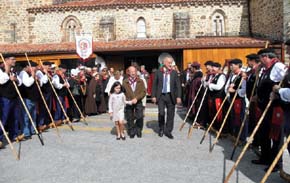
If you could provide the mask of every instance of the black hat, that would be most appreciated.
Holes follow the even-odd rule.
[[[275,54],[275,50],[271,48],[264,48],[266,49],[261,49],[258,53],[258,55],[267,54],[272,53],[270,54]]]
[[[67,69],[67,66],[65,64],[61,64],[57,67],[64,69]]]
[[[204,64],[205,66],[210,65],[211,67],[214,62],[209,60],[210,61],[206,61]]]
[[[216,67],[220,68],[221,66],[221,64],[217,62],[215,62],[211,65],[214,67]]]
[[[29,62],[27,61],[23,62],[20,64],[23,68],[24,67],[29,66]],[[30,61],[31,68],[32,67],[36,67],[38,64],[36,62]]]
[[[193,62],[191,65],[191,67],[195,67],[199,68],[200,66],[201,65],[197,62]]]
[[[259,55],[252,53],[254,54],[250,54],[246,56],[247,59],[252,60],[259,60]]]
[[[42,63],[44,64],[42,65],[49,65],[49,66],[53,64],[52,62],[46,61]]]
[[[242,64],[242,60],[238,59],[234,59],[230,61],[229,60],[229,64]]]
[[[4,59],[12,57],[16,57],[12,54],[10,54],[6,53],[8,54],[3,54]]]

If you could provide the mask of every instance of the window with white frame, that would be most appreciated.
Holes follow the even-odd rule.
[[[141,19],[140,17],[137,21],[137,38],[144,38],[148,37],[146,35],[146,24],[145,19],[141,17]]]
[[[212,31],[214,36],[223,36],[225,32],[225,20],[224,16],[220,13],[219,12],[215,12],[212,17]]]

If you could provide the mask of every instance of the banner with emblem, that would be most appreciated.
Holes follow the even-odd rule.
[[[88,59],[92,53],[92,34],[88,33],[81,33],[80,35],[76,35],[76,51],[80,58],[81,57],[84,61]]]

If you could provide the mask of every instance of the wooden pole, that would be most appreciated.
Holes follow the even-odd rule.
[[[286,141],[281,148],[274,160],[271,165],[268,169],[266,173],[261,181],[261,183],[265,183],[271,173],[278,161],[281,157],[282,156],[284,151],[287,147],[290,141],[290,135],[289,135],[286,140]]]
[[[54,93],[61,108],[63,113],[64,113],[64,114],[66,118],[66,122],[67,120],[68,124],[72,131],[74,131],[74,129],[70,120],[60,100],[57,93],[56,92],[56,91],[52,83],[52,82],[48,76],[48,82],[49,82],[53,92]],[[43,66],[42,60],[40,60],[40,62]]]
[[[35,125],[28,109],[27,110],[27,106],[25,104],[20,92],[16,83],[14,82],[16,81],[12,81],[13,84],[16,91],[23,106],[23,107],[25,110],[35,131],[35,132],[37,135],[40,141],[42,146],[44,145],[43,139],[40,136],[40,134]],[[6,62],[4,58],[3,57],[2,53],[0,53],[1,58],[4,64],[6,65]]]
[[[250,137],[249,138],[248,142],[247,142],[239,156],[237,160],[230,171],[228,175],[227,175],[225,180],[224,183],[228,183],[229,180],[231,176],[241,160],[247,149],[252,142],[254,137],[254,136],[259,128],[265,116],[271,105],[273,101],[271,100],[270,100],[267,105],[267,106],[262,114],[262,115],[259,120]]]
[[[183,128],[186,123],[186,121],[190,113],[193,106],[194,105],[197,98],[202,88],[202,83],[199,88],[193,101],[186,115],[184,120],[183,121],[183,122],[180,127],[179,130],[180,131],[182,131]]]
[[[210,151],[212,151],[215,145],[218,141],[218,139],[222,131],[227,119],[228,115],[229,115],[232,108],[235,100],[237,96],[238,92],[239,89],[243,81],[243,78],[241,78],[241,80],[236,90],[233,99],[232,97],[232,101],[229,107],[225,117],[220,128],[218,133],[214,141]]]
[[[245,124],[250,111],[249,111],[251,104],[251,102],[255,92],[255,88],[258,80],[259,74],[259,70],[257,67],[256,75],[253,87],[251,93],[249,101],[249,105],[246,109],[245,111],[245,115],[242,122],[237,138],[235,143],[234,146],[231,156],[231,160],[233,159],[236,149],[238,145],[241,134]]]
[[[56,130],[57,134],[57,135],[60,139],[60,136],[59,131],[55,123],[49,108],[44,97],[39,84],[35,78],[35,80],[36,84],[42,100],[44,104],[48,114],[49,114],[50,119],[53,125]],[[27,55],[27,53],[25,53],[26,58],[29,65],[31,68],[31,64],[29,59]]]
[[[258,130],[265,116],[271,105],[273,101],[274,100],[270,98],[270,99],[267,105],[258,122],[257,123],[257,124],[252,133],[251,136],[250,136],[248,141],[244,147],[237,160],[230,171],[225,180],[224,183],[228,183],[229,180],[231,176],[241,160],[247,149],[252,142],[256,133]],[[282,79],[279,84],[280,87],[284,79]]]
[[[188,133],[188,138],[190,138],[192,134],[193,129],[199,115],[201,108],[203,105],[204,100],[208,90],[208,87],[206,87],[206,89],[202,98],[201,103],[196,114],[193,124],[190,126]]]
[[[19,155],[14,148],[6,132],[1,120],[0,121],[0,126],[6,139],[9,144],[10,148],[11,149],[14,156],[15,156],[16,160],[17,160],[21,159],[19,157]]]
[[[213,125],[216,119],[223,107],[223,106],[228,98],[229,95],[226,95],[221,105],[215,115],[208,128],[204,133],[200,142],[200,144],[202,144],[209,131]]]

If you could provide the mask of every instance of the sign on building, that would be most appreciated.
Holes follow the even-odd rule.
[[[84,61],[85,61],[89,58],[92,53],[92,34],[88,33],[81,33],[80,35],[76,35],[76,51],[79,57]]]

